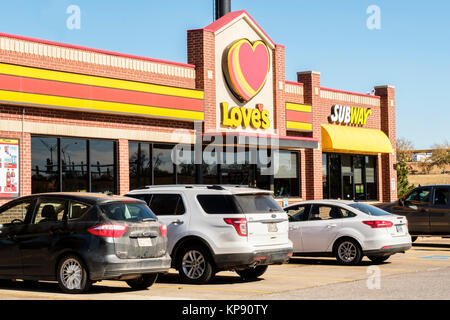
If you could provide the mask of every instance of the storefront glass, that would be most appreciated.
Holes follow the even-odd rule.
[[[161,185],[176,184],[175,173],[175,168],[174,163],[172,160],[172,149],[175,147],[172,145],[157,144],[153,145],[152,160],[153,164],[154,184],[157,185]]]
[[[32,193],[42,193],[59,191],[59,162],[58,160],[59,156],[58,139],[51,137],[32,137],[31,142],[32,166]]]
[[[377,193],[376,168],[376,156],[370,156],[354,155],[328,154],[324,153],[322,158],[323,184],[323,198],[328,199],[363,200],[377,200]]]
[[[113,192],[115,183],[114,179],[115,175],[115,141],[97,140],[90,140],[90,154],[91,176],[91,192]]]
[[[116,142],[111,140],[95,140],[38,136],[32,136],[31,140],[32,182],[32,193],[59,192],[89,192],[112,193],[116,193]]]
[[[151,162],[150,160],[151,144],[147,143],[129,142],[129,159],[130,181],[130,190],[145,186],[152,184],[151,173]]]
[[[283,151],[278,151],[278,160],[279,158],[278,170],[274,176],[274,189],[276,197],[298,197],[300,194],[299,185],[299,175],[298,173],[299,169],[298,154],[297,152]]]
[[[87,140],[83,139],[77,139],[65,138],[61,140],[61,152],[62,174],[62,191],[88,192],[88,171],[87,148]]]

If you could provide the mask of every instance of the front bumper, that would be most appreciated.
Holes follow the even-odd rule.
[[[408,250],[412,247],[411,243],[407,243],[409,244],[405,244],[393,245],[387,246],[380,249],[374,250],[367,250],[362,253],[366,256],[387,256],[392,255],[398,253],[403,253]]]
[[[262,250],[256,251],[249,253],[244,253],[222,254],[216,255],[214,260],[217,268],[225,270],[230,269],[235,269],[253,267],[258,265],[262,265],[281,264],[286,263],[292,255],[293,251],[291,246],[291,248],[287,248],[267,250]]]
[[[170,256],[167,253],[165,256],[157,258],[139,259],[121,259],[114,255],[109,255],[100,265],[92,266],[90,268],[90,276],[91,280],[96,280],[115,279],[123,277],[137,275],[153,273],[166,273],[170,270],[171,260]]]

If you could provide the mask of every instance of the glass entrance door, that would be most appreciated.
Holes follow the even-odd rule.
[[[342,177],[342,183],[343,197],[341,197],[345,200],[353,200],[354,198],[354,177],[352,173],[344,173]]]

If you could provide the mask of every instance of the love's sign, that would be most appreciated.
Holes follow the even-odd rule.
[[[269,51],[265,43],[259,40],[252,43],[246,39],[242,39],[235,42],[225,50],[223,58],[223,69],[227,84],[234,95],[240,102],[244,103],[249,101],[261,91],[265,84],[270,67],[270,56]]]

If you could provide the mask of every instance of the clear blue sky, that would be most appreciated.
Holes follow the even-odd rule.
[[[450,142],[450,2],[446,0],[413,1],[401,0],[347,0],[343,1],[327,0],[318,1],[288,0],[269,1],[253,0],[232,0],[232,11],[246,9],[275,42],[286,46],[287,80],[295,80],[296,72],[306,70],[316,70],[322,72],[322,86],[365,93],[376,85],[392,84],[396,86],[397,100],[397,135],[412,140],[416,148],[426,148],[436,143]],[[16,0],[2,3],[0,14],[0,32],[15,34],[180,62],[186,62],[186,30],[200,28],[213,21],[213,0],[175,0],[171,1],[151,0]],[[67,7],[74,4],[81,8],[81,30],[70,30],[66,27]],[[370,30],[365,26],[369,15],[365,12],[370,5],[378,5],[381,10],[381,30]]]

